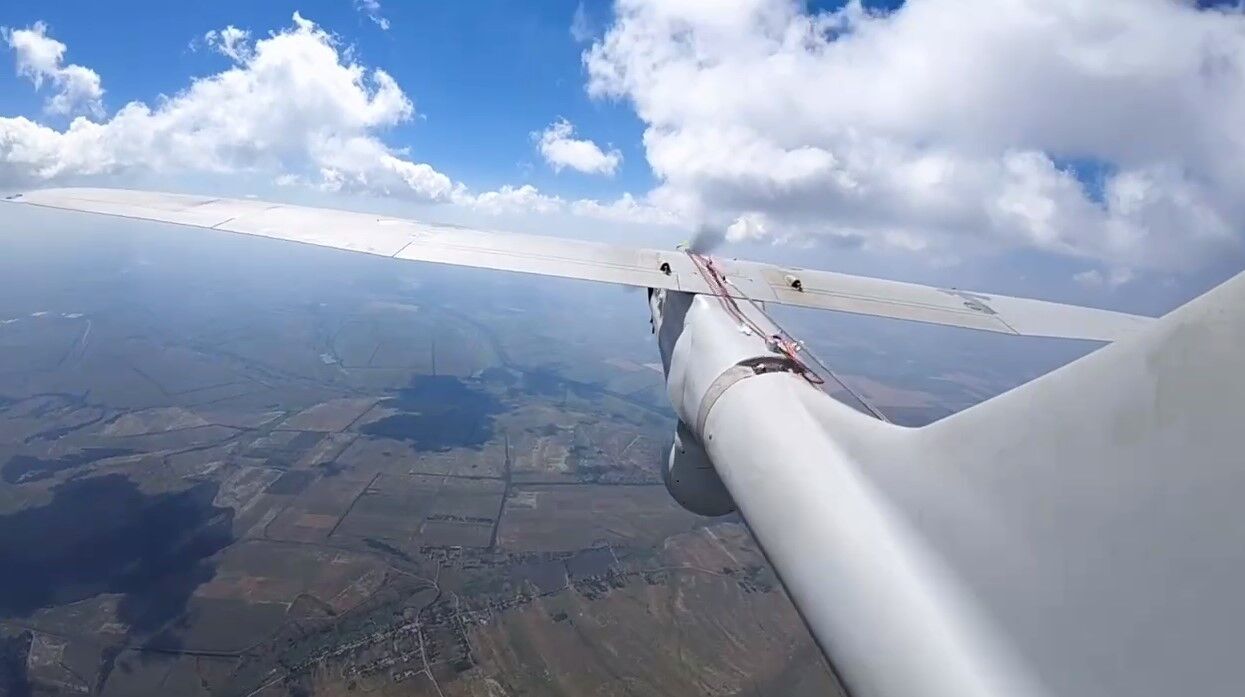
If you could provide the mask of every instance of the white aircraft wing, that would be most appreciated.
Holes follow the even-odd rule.
[[[245,200],[114,189],[66,188],[31,191],[8,197],[7,201],[57,209],[94,213],[280,239],[395,258],[538,274],[696,293],[710,293],[709,286],[688,255],[678,250],[651,250],[559,238],[482,231],[373,214]],[[1147,317],[1035,300],[977,293],[740,260],[715,260],[736,293],[758,301],[939,324],[1010,334],[1113,341],[1133,333],[1151,320]]]

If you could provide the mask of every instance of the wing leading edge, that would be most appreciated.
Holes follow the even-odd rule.
[[[651,250],[559,238],[473,230],[366,213],[245,200],[115,189],[64,188],[32,191],[11,196],[6,201],[49,208],[106,215],[259,236],[401,259],[475,267],[696,293],[712,292],[688,255],[676,250]],[[945,325],[1010,334],[1111,341],[1130,335],[1146,325],[1151,318],[1086,307],[949,289],[725,258],[716,262],[737,292],[758,301]]]

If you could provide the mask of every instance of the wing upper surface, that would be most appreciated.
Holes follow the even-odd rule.
[[[50,208],[130,218],[279,239],[406,260],[431,262],[698,293],[709,293],[709,287],[687,255],[677,250],[652,250],[561,238],[483,231],[374,214],[246,200],[115,189],[40,189],[8,197],[8,201]],[[1027,299],[959,291],[816,270],[799,269],[726,258],[717,263],[738,293],[759,301],[1014,334],[1112,341],[1141,329],[1151,318],[1103,310]]]

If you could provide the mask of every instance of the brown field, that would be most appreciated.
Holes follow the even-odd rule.
[[[367,488],[370,478],[362,479],[345,474],[334,477],[321,478],[309,486],[277,516],[268,524],[264,533],[268,539],[308,542],[317,542],[327,538],[333,527],[346,514],[354,500]]]
[[[333,432],[345,430],[376,404],[376,398],[344,398],[321,403],[288,418],[277,427],[282,430]]]
[[[777,695],[807,697],[841,694],[818,651],[801,627],[795,612],[743,529],[738,524],[721,524],[668,538],[659,555],[638,567],[615,564],[597,571],[604,575],[568,586],[557,584],[535,599],[500,613],[477,610],[464,626],[475,664],[467,668],[454,662],[454,653],[435,648],[426,673],[417,653],[383,671],[344,680],[336,670],[317,670],[302,682],[320,694],[346,695],[357,690],[380,695],[437,695],[475,697],[521,694],[564,695]],[[443,647],[441,635],[431,633],[426,639],[433,647]]]
[[[453,520],[425,520],[420,529],[417,541],[423,545],[438,547],[474,547],[481,548],[488,547],[491,541],[493,526],[489,523],[451,521]]]
[[[478,450],[472,449],[457,449],[447,452],[420,452],[406,442],[387,438],[371,436],[358,436],[337,458],[337,464],[354,472],[382,472],[395,475],[418,474],[450,475],[484,477],[502,477],[505,468],[506,448],[504,438],[495,438]],[[368,414],[358,425],[363,425],[370,419],[383,417],[386,410],[378,407]]]
[[[428,475],[396,475],[382,474],[364,491],[333,534],[333,539],[340,541],[380,540],[412,552],[422,546],[488,546],[492,533],[493,522],[501,505],[504,484],[500,480],[484,479],[480,480]]]
[[[561,486],[529,486],[513,487],[504,507],[498,541],[502,548],[513,551],[554,551],[578,549],[606,544],[651,545],[671,535],[694,528],[701,519],[685,511],[672,501],[662,486],[575,485]]]

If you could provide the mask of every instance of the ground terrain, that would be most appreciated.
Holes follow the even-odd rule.
[[[834,693],[830,672],[740,519],[700,519],[675,505],[661,486],[659,467],[673,430],[641,296],[599,286],[399,263],[259,240],[169,233],[167,228],[69,218],[59,229],[0,234],[0,663],[0,695],[609,695],[816,695]],[[924,382],[867,374],[850,377],[858,390],[905,421],[926,422],[1006,387],[997,376],[955,372],[951,361]],[[814,338],[828,353],[862,351],[852,336],[827,332]]]

